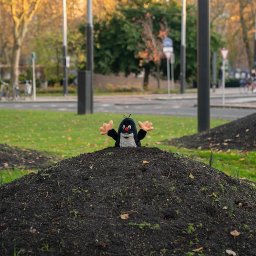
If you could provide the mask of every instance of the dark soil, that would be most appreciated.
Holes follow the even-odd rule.
[[[180,146],[188,148],[213,149],[227,150],[227,149],[250,150],[256,150],[256,113],[245,117],[211,129],[209,131],[200,133],[171,140],[172,141],[167,142],[172,145]]]
[[[5,144],[0,144],[0,170],[3,169],[12,169],[16,168],[21,169],[33,169],[44,168],[50,165],[50,163],[56,161],[56,157],[51,156],[45,153],[40,152],[33,150],[17,148],[18,147],[11,147]]]
[[[215,169],[198,162],[155,148],[108,148],[97,152],[85,154],[72,158],[64,160],[35,174],[31,174],[13,182],[0,187],[1,202],[0,207],[0,231],[1,235],[0,250],[0,255],[119,255],[179,255],[204,255],[215,256],[228,255],[225,250],[232,250],[240,256],[251,256],[256,255],[256,190],[254,184],[232,178]]]

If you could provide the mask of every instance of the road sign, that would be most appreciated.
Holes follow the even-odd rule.
[[[225,60],[227,59],[228,53],[228,49],[224,48],[221,49],[222,58]]]
[[[167,37],[166,36],[163,40],[163,45],[164,49],[166,47],[173,47],[173,42],[171,38]]]
[[[170,59],[173,52],[173,47],[165,47],[164,46],[163,51],[167,59]]]
[[[163,40],[163,51],[167,59],[170,59],[173,52],[173,42],[171,38],[167,37],[166,36]]]

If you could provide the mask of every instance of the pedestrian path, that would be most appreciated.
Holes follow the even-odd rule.
[[[153,101],[158,101],[165,100],[163,101],[178,100],[197,100],[197,92],[190,92],[182,94],[154,94],[118,95],[118,97],[115,95],[99,95],[94,96],[94,102],[120,104],[138,104],[142,102],[146,105],[147,101],[149,105]],[[210,91],[210,97],[213,101],[214,98],[214,104],[211,103],[211,107],[220,107],[251,108],[256,108],[256,93],[248,92],[250,93],[242,93],[240,88],[226,88],[224,92],[221,88]],[[77,96],[39,96],[34,99],[32,97],[18,98],[14,100],[11,100],[11,102],[47,102],[51,103],[54,102],[77,102]],[[1,98],[1,102],[6,102],[10,103],[10,100],[2,99]],[[223,94],[225,97],[225,104],[222,104]]]

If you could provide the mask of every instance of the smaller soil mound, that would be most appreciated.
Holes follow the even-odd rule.
[[[208,131],[178,138],[167,141],[171,145],[180,146],[188,148],[213,149],[227,150],[228,149],[251,150],[256,150],[256,113],[245,117],[211,129]]]
[[[5,144],[0,144],[0,170],[3,169],[11,169],[15,168],[22,169],[32,169],[37,168],[35,169],[43,168],[48,166],[55,161],[57,159],[53,157],[44,153],[33,150],[17,148],[18,147],[11,147]]]
[[[0,255],[86,255],[95,256],[106,255],[110,256],[155,255],[163,256],[200,255],[215,256],[226,255],[232,251],[239,255],[256,256],[256,205],[256,191],[252,184],[248,184],[244,181],[239,181],[201,163],[153,148],[110,148],[64,160],[36,174],[31,174],[13,182],[0,187],[0,231],[1,235],[0,250]]]

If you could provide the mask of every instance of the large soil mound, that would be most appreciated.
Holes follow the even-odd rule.
[[[36,150],[23,149],[15,147],[11,147],[5,144],[0,144],[0,170],[3,169],[14,169],[12,168],[27,169],[41,168],[51,165],[49,164],[53,162],[57,159],[56,158],[41,152],[35,151]]]
[[[0,255],[62,255],[179,255],[207,255],[211,256],[230,255],[251,256],[256,254],[256,190],[253,184],[237,180],[203,164],[154,148],[108,148],[97,152],[85,154],[62,161],[36,174],[31,174],[11,183],[0,187],[1,202],[0,207],[0,230],[1,234]]]
[[[171,140],[168,142],[172,145],[181,146],[188,148],[196,148],[207,149],[211,148],[216,149],[229,149],[252,150],[256,150],[256,113],[245,117],[211,129],[209,131],[200,133]]]

